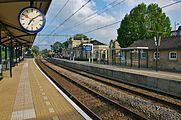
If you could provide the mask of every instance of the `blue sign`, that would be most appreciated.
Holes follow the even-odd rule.
[[[82,46],[82,50],[85,51],[86,46]]]
[[[88,46],[88,44],[85,48],[86,51],[92,51],[92,46]]]
[[[83,51],[92,51],[92,46],[88,45],[83,45],[82,48]]]

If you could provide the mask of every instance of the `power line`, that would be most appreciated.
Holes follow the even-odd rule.
[[[93,16],[102,10],[103,10],[109,6],[113,4],[117,1],[119,0],[116,0],[103,7],[95,12],[88,16],[87,17],[87,18]],[[84,20],[83,18],[82,20]]]
[[[119,2],[118,3],[110,7],[110,8],[107,8],[109,6],[115,3],[117,0],[104,7],[93,14],[82,20],[83,20],[76,24],[77,24],[71,27],[67,28],[66,30],[63,31],[67,31],[67,30],[70,30],[71,28],[74,28],[82,24],[85,23],[88,21],[96,17],[97,15],[100,15],[112,8],[117,6],[117,5],[119,5],[125,1],[127,0],[122,0],[121,2]],[[106,7],[107,9],[105,9]],[[104,11],[103,9],[105,9]],[[102,12],[100,12],[101,10]],[[103,10],[103,11],[102,10]],[[100,13],[99,12],[100,12]],[[97,14],[98,13],[98,14]]]
[[[53,18],[50,23],[53,23],[56,18],[62,11],[66,6],[70,0],[67,0],[65,4],[63,6],[57,13]]]
[[[179,1],[177,1],[173,3],[166,5],[160,8],[165,8],[179,3],[181,2],[181,0]]]
[[[86,16],[88,17],[83,19],[75,25],[70,27],[67,29],[65,30],[68,30],[72,28],[77,26],[82,22],[95,15],[109,6],[113,4],[117,1],[119,0],[116,0],[114,1],[109,4],[98,10],[92,14],[88,16]]]
[[[92,0],[90,0],[88,1],[77,10],[71,15],[60,24],[53,30],[52,31],[50,34],[52,34],[54,32],[60,27],[64,24],[70,19],[83,8]]]
[[[98,30],[101,29],[114,25],[120,23],[122,21],[118,21],[113,23],[97,28],[92,30],[91,30],[87,32],[81,34],[87,34]]]
[[[63,6],[57,13],[53,18],[50,23],[53,23],[54,21],[57,17],[62,11],[66,6],[70,0],[67,0]],[[46,30],[50,25],[45,28]],[[42,35],[45,36],[51,36],[49,35]],[[37,34],[39,35],[37,36],[43,36],[41,35]]]
[[[76,11],[69,17],[61,24],[52,31],[51,34],[42,35],[38,35],[41,36],[73,36],[71,35],[58,35],[56,34],[52,35],[53,32],[55,31],[62,25],[72,17],[79,11],[87,4],[92,0],[90,0],[87,2],[80,8]],[[118,21],[113,23],[97,28],[92,30],[91,30],[87,32],[81,33],[83,34],[87,34],[98,30],[101,29],[114,25],[119,23],[122,21]],[[178,1],[173,3],[160,7],[162,8],[166,8],[173,5],[180,3],[181,1]],[[95,12],[94,14],[96,14],[100,11],[106,8],[106,6],[100,10]],[[105,10],[98,14],[99,15],[108,10],[107,8],[106,10]],[[126,1],[124,0],[120,2],[115,5],[113,6],[115,6],[121,3],[122,2]],[[92,13],[91,15],[87,16],[89,17],[94,16]],[[111,9],[113,7],[112,5]],[[116,2],[115,0],[114,2]]]
[[[60,36],[65,37],[74,36],[72,35],[59,34],[37,34],[37,36]]]
[[[91,30],[87,32],[82,33],[82,34],[86,34],[96,31],[100,29],[104,29],[103,28],[111,26],[121,22],[122,21],[118,21],[113,23],[97,28],[92,30]],[[177,2],[166,5],[160,8],[165,8],[176,4],[181,2],[181,1],[177,1]]]

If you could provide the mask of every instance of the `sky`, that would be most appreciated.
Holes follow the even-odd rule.
[[[89,20],[85,21],[87,22],[81,22],[88,18],[88,16],[94,13],[115,0],[92,0],[72,17],[62,25],[59,25],[62,23],[69,17],[77,10],[89,0],[69,0],[65,7],[63,8],[67,0],[52,0],[52,2],[48,11],[46,15],[46,24],[44,28],[38,35],[35,40],[34,45],[38,45],[41,50],[46,48],[50,49],[50,45],[56,42],[56,41],[63,42],[67,40],[70,36],[64,36],[67,35],[73,35],[81,33],[85,33],[91,30],[110,24],[120,21],[124,18],[125,14],[129,13],[132,8],[136,7],[139,3],[144,3],[148,5],[151,3],[158,3],[159,7],[165,6],[165,5],[173,3],[180,0],[116,0],[116,1],[113,5],[108,7],[109,9],[101,14],[98,13]],[[95,39],[101,42],[108,44],[112,39],[116,39],[117,37],[117,29],[119,28],[120,24],[120,23],[89,33],[85,34],[86,35],[90,38]],[[174,30],[175,29],[175,23],[179,23],[181,26],[181,3],[179,3],[172,6],[163,9],[163,12],[170,18],[172,30]],[[40,36],[44,34],[59,35],[63,35],[61,36]],[[82,23],[81,25],[75,26],[76,25],[80,23]],[[120,4],[116,5],[116,4],[120,2],[122,2]],[[60,13],[60,9],[63,9]],[[58,11],[59,13],[58,15],[57,16]],[[178,28],[179,25],[176,26]]]

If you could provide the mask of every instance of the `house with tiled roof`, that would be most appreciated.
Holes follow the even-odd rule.
[[[93,58],[95,59],[103,57],[105,58],[107,55],[104,51],[106,51],[109,47],[108,45],[97,40],[88,40],[90,41],[80,43],[77,47],[76,45],[73,49],[73,52],[75,59],[88,59],[91,55],[91,51],[86,51],[82,49],[84,44],[92,44],[93,46]]]
[[[171,35],[174,36],[181,36],[181,26],[179,26],[177,30],[175,30],[171,31]]]
[[[172,70],[181,71],[181,36],[171,36],[173,37],[162,38],[161,41],[159,48],[158,59],[158,66],[160,69],[167,70]],[[134,42],[130,47],[148,47],[148,63],[149,67],[155,67],[156,53],[156,49],[154,41],[154,39],[150,39],[146,40],[139,40]]]

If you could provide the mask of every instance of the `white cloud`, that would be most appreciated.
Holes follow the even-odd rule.
[[[77,27],[78,28],[74,30],[70,30],[70,31],[74,32],[70,34],[73,34],[80,33],[88,31],[97,27],[100,27],[105,25],[110,24],[116,21],[116,20],[113,16],[106,13],[99,15],[98,14],[89,21],[88,21],[81,25]],[[63,32],[64,32],[63,30],[69,27],[73,26],[77,23],[83,20],[88,16],[96,12],[96,6],[95,2],[91,2],[88,4],[76,14],[68,21],[56,31],[56,33]],[[63,13],[61,17],[65,19],[78,9],[84,4],[88,1],[86,0],[70,0],[70,2],[68,6],[63,10]],[[102,33],[110,33],[110,30],[104,29],[103,31],[101,30],[97,31],[97,35],[99,35],[98,40],[99,38],[101,39],[100,35],[102,35]],[[58,20],[51,26],[56,26],[62,22],[64,20],[62,19]],[[62,4],[64,0],[55,0],[54,3],[61,2]],[[55,10],[57,7],[57,5],[60,6],[59,4],[56,4],[54,7]],[[111,36],[112,38],[112,34],[107,34],[107,36]],[[67,34],[69,33],[67,32],[66,32]],[[96,37],[95,39],[97,39]]]
[[[56,31],[56,34],[72,34],[83,33],[99,27],[107,25],[115,22],[118,21],[124,17],[127,12],[128,14],[130,10],[134,7],[143,2],[147,4],[147,5],[151,3],[158,3],[160,7],[164,6],[171,3],[175,2],[175,0],[125,0],[125,2],[119,6],[118,5],[115,9],[111,9],[105,13],[97,16],[89,21],[79,26],[74,29],[71,29],[67,31],[64,30],[66,29],[73,26],[77,23],[84,19],[88,16],[93,13],[97,10],[97,3],[96,5],[97,0],[92,1],[76,14],[62,26]],[[66,7],[64,9],[56,19],[53,23],[49,23],[57,13],[62,7],[66,1],[67,0],[53,0],[49,11],[47,17],[47,25],[49,25],[49,29],[47,29],[41,32],[42,33],[48,33],[57,26],[61,23],[74,12],[87,2],[87,0],[70,0]],[[101,41],[102,42],[107,43],[112,39],[113,39],[117,37],[117,29],[119,28],[119,24],[116,24],[116,25],[95,31],[89,34],[88,35],[88,36]],[[176,14],[179,10],[181,13],[181,3],[168,7],[162,10],[173,19],[174,18],[173,16],[173,11],[175,16],[176,16],[175,12]],[[49,40],[46,40],[41,43],[46,44],[52,44],[53,41],[46,42]],[[107,3],[108,4],[112,2],[116,0],[101,0]],[[123,0],[118,0],[118,2],[122,1]],[[99,8],[103,7],[104,6],[99,6]],[[65,39],[67,38],[63,38],[61,39]]]

